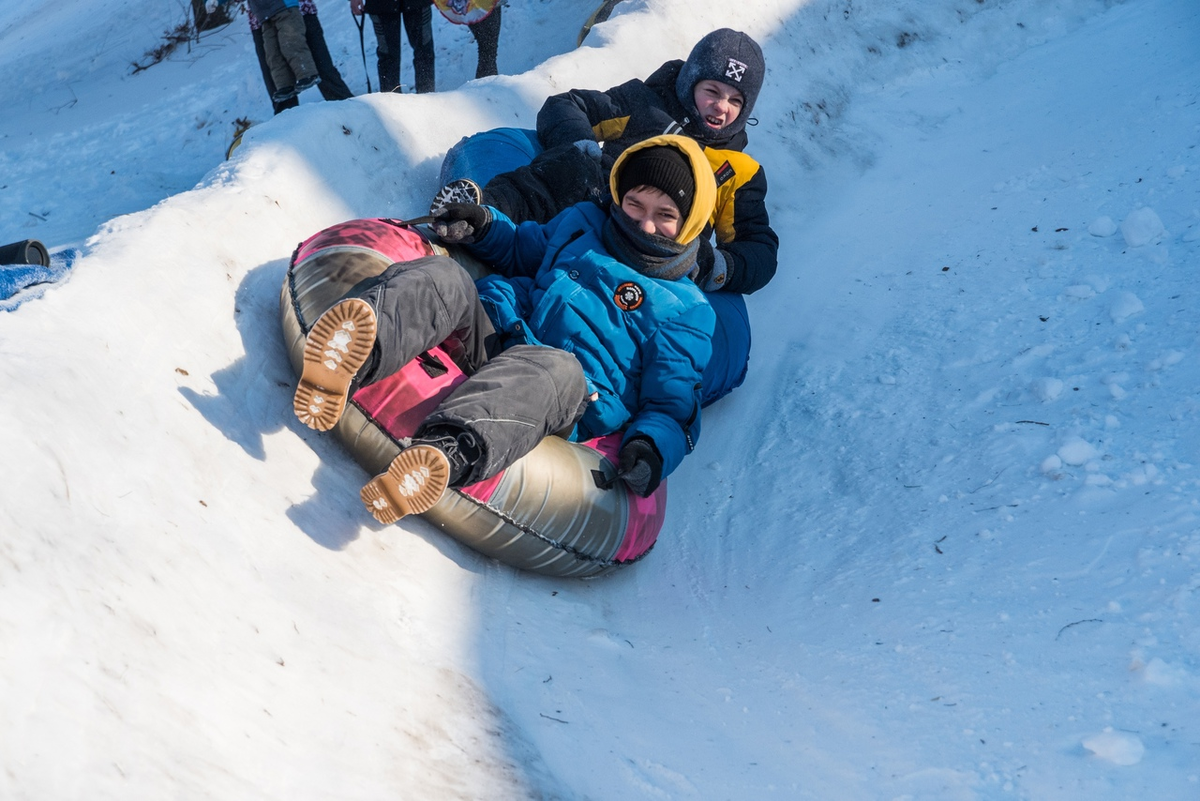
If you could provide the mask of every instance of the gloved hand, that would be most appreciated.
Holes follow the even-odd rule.
[[[211,15],[215,13],[219,7],[223,4],[223,0],[208,0],[205,4],[205,12]]]
[[[363,16],[364,0],[350,0],[350,9],[353,16]]]
[[[725,257],[719,248],[714,247],[706,236],[700,236],[699,241],[699,246],[697,254],[697,269],[692,275],[694,283],[705,292],[714,292],[723,288],[726,279],[727,266]]]
[[[714,256],[714,248],[707,237],[701,236],[698,240],[698,248],[696,260],[696,270],[691,276],[695,284],[702,288],[711,276],[713,268]]]
[[[432,230],[445,242],[452,244],[471,244],[482,238],[492,219],[489,209],[483,206],[465,203],[449,203],[434,214],[435,221],[431,225]]]
[[[600,144],[596,141],[592,139],[582,139],[573,143],[574,147],[596,160],[600,160],[602,155],[602,150]]]
[[[648,437],[634,437],[623,444],[619,452],[618,461],[618,473],[627,486],[637,495],[644,498],[650,496],[658,487],[661,481],[663,465],[661,457],[653,443]]]

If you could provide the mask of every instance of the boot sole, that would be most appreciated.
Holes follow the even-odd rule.
[[[440,189],[435,196],[430,208],[430,215],[434,215],[443,208],[450,203],[470,203],[478,205],[482,200],[482,191],[480,186],[470,179],[463,178],[454,180]]]
[[[417,445],[402,452],[392,461],[387,470],[367,483],[359,494],[367,510],[381,523],[389,525],[409,514],[421,514],[434,506],[442,497],[448,485],[450,469],[449,461],[441,451],[429,445]]]
[[[361,299],[349,299],[336,304],[319,318],[307,336],[303,357],[302,374],[294,396],[294,412],[301,423],[317,431],[328,431],[336,425],[345,408],[349,388],[354,376],[368,358],[376,338],[376,317],[370,305]]]

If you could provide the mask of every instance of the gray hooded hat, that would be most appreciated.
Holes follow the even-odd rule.
[[[677,97],[685,109],[698,116],[693,93],[696,84],[704,80],[715,80],[738,89],[744,97],[744,105],[737,119],[722,132],[733,133],[743,128],[752,111],[763,82],[765,73],[765,63],[760,46],[747,34],[724,27],[708,34],[696,44],[679,72],[675,89]]]

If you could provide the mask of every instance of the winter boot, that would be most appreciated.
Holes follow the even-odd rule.
[[[461,203],[480,204],[482,200],[482,190],[477,183],[467,178],[461,178],[450,182],[441,188],[436,194],[430,208],[429,216],[434,216],[449,203]]]
[[[298,79],[295,88],[295,93],[298,94],[319,84],[321,80],[320,76],[317,74],[313,74],[313,75],[303,78]]]
[[[352,298],[340,302],[320,316],[306,337],[302,373],[294,398],[294,412],[302,424],[319,431],[328,431],[336,425],[344,410],[352,380],[369,356],[376,340],[376,316],[371,306],[362,299]]]
[[[447,488],[460,486],[483,453],[474,435],[467,431],[448,427],[440,427],[412,440],[412,445],[393,459],[386,472],[377,476],[362,488],[360,496],[367,510],[382,524],[390,524],[409,514],[420,514],[430,509],[441,500]]]
[[[296,97],[297,95],[297,90],[295,86],[290,86],[279,89],[271,95],[271,99],[275,104],[283,103]]]

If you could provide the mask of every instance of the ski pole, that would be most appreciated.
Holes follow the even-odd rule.
[[[354,15],[352,10],[352,16],[359,31],[360,37],[360,51],[362,55],[368,90],[368,94],[373,92],[372,88],[365,53],[365,23],[366,13],[360,16]]]

